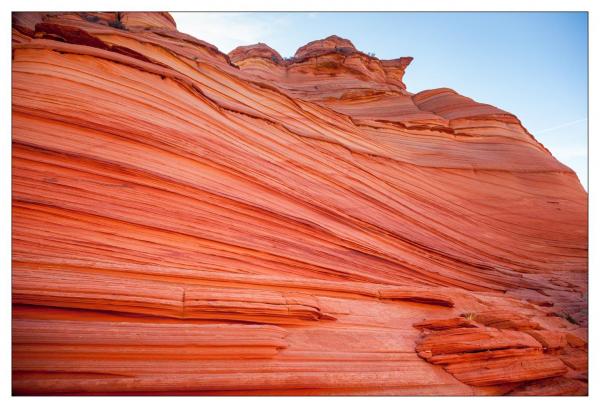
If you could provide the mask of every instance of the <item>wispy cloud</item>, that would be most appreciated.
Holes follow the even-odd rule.
[[[548,128],[540,130],[534,132],[535,135],[538,135],[551,132],[560,129],[568,127],[574,125],[578,123],[585,122],[587,121],[587,118],[584,118],[580,119],[564,123]]]
[[[286,28],[286,16],[279,14],[267,15],[252,13],[229,13],[207,12],[173,12],[172,14],[176,21],[178,30],[210,43],[218,47],[221,51],[226,53],[238,46],[252,44],[260,42],[266,42],[278,32]]]

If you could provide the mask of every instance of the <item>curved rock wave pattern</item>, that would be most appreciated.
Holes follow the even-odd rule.
[[[587,195],[573,171],[556,160],[512,114],[444,88],[410,93],[402,79],[412,57],[383,61],[356,49],[351,41],[334,36],[307,44],[286,60],[265,44],[238,47],[227,56],[208,43],[179,32],[169,13],[13,13],[13,152],[13,390],[14,394],[370,395],[570,395],[587,393]]]

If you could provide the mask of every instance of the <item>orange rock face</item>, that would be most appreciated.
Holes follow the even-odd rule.
[[[178,31],[167,13],[14,13],[13,18],[13,393],[18,394],[488,395],[578,395],[587,393],[587,196],[573,171],[558,162],[511,114],[445,89],[409,93],[402,79],[411,57],[384,61],[358,51],[350,41],[335,36],[307,44],[287,61],[265,44],[238,48],[225,56],[213,46]]]

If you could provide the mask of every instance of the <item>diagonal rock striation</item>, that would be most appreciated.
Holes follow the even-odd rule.
[[[289,59],[264,44],[238,47],[227,56],[212,45],[178,31],[169,13],[13,13],[12,186],[13,393],[21,395],[89,394],[104,395],[574,395],[587,394],[587,195],[573,171],[561,163],[526,130],[515,115],[444,88],[411,93],[402,80],[412,57],[382,60],[358,50],[351,41],[333,36],[304,45]]]

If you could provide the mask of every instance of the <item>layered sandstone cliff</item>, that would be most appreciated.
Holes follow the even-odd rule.
[[[573,171],[557,161],[511,114],[442,88],[411,94],[402,80],[411,58],[380,60],[357,50],[350,41],[334,36],[307,44],[287,61],[265,44],[239,47],[226,56],[212,45],[177,31],[174,20],[165,13],[17,13],[13,14],[13,392],[19,394],[204,394],[575,395],[587,393],[587,196]]]

